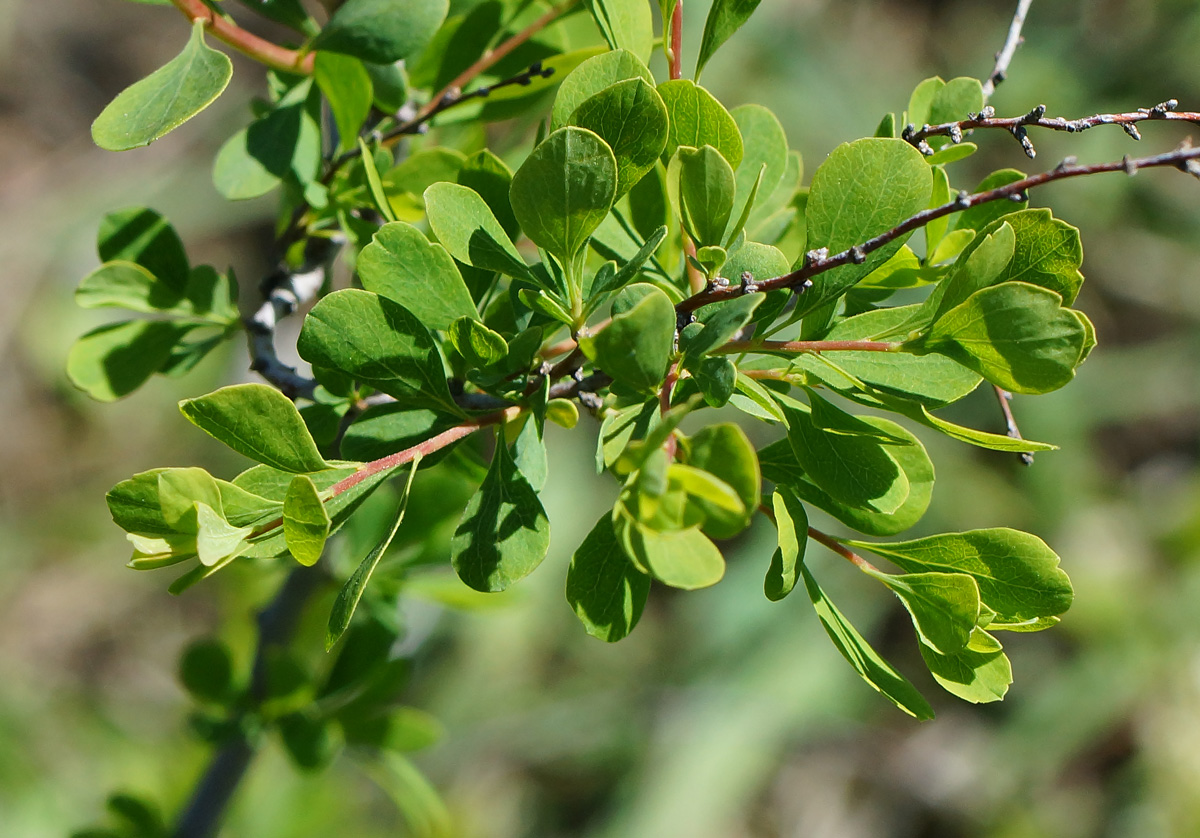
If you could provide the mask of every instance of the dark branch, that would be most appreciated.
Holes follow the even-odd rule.
[[[1119,171],[1133,174],[1142,168],[1173,167],[1200,178],[1200,148],[1184,144],[1173,151],[1141,158],[1126,157],[1121,160],[1089,165],[1078,165],[1071,161],[1065,161],[1049,171],[1036,174],[994,189],[972,194],[962,192],[948,203],[915,214],[884,233],[830,257],[824,248],[807,252],[802,267],[792,272],[778,277],[758,281],[754,287],[757,292],[768,292],[781,289],[803,290],[811,285],[812,277],[837,267],[856,262],[862,255],[870,253],[934,220],[981,204],[999,200],[1026,200],[1029,189],[1059,180],[1102,173]],[[676,306],[677,312],[685,314],[710,304],[740,296],[748,291],[743,285],[709,283],[704,290],[684,300]]]
[[[1023,41],[1021,33],[1029,9],[1032,4],[1032,0],[1019,0],[1018,5],[1011,22],[1006,40],[1001,50],[997,53],[994,68],[989,77],[983,84],[983,95],[985,103],[989,100],[996,87],[1006,79],[1008,68],[1017,48]]]

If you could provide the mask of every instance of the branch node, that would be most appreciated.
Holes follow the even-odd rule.
[[[863,264],[866,260],[866,254],[861,246],[856,245],[849,249],[850,259],[854,264]]]
[[[1121,123],[1121,126],[1126,133],[1134,140],[1141,140],[1141,136],[1140,133],[1135,125],[1131,123]]]
[[[1033,160],[1036,156],[1036,151],[1031,141],[1028,137],[1027,131],[1023,124],[1019,124],[1010,128],[1011,132],[1021,145],[1027,157]]]
[[[970,193],[966,190],[959,190],[955,196],[954,203],[957,208],[964,209],[970,206],[970,201],[969,203]]]
[[[1055,167],[1055,171],[1061,172],[1076,164],[1078,158],[1072,155],[1066,157]]]
[[[1150,109],[1149,115],[1153,118],[1164,118],[1167,112],[1175,110],[1178,106],[1178,100],[1173,98],[1156,105]]]
[[[1136,174],[1138,170],[1137,166],[1133,159],[1127,154],[1123,156],[1122,161],[1123,167],[1128,176],[1132,176]]]
[[[952,144],[958,144],[962,142],[963,138],[963,134],[960,126],[956,123],[950,127],[949,136]]]
[[[1046,106],[1043,104],[1039,104],[1021,118],[1022,124],[1031,124],[1036,123],[1043,118],[1046,112]]]

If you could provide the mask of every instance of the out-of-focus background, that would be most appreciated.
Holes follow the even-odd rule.
[[[1005,637],[1017,680],[1003,704],[978,707],[952,700],[923,675],[910,628],[885,596],[813,545],[810,560],[838,602],[936,704],[937,721],[915,723],[861,683],[829,643],[803,596],[768,604],[760,590],[774,534],[758,525],[737,544],[726,580],[711,590],[680,595],[658,588],[632,637],[610,648],[584,635],[561,596],[567,558],[608,497],[591,497],[592,427],[557,436],[547,504],[556,535],[548,561],[498,608],[462,614],[413,604],[410,620],[434,633],[419,653],[408,702],[436,714],[447,728],[441,743],[415,756],[471,838],[821,836],[964,836],[998,838],[1200,835],[1200,334],[1200,182],[1161,170],[1052,185],[1032,197],[1083,230],[1086,282],[1079,304],[1097,324],[1101,345],[1066,391],[1014,403],[1025,434],[1063,446],[1024,469],[1010,456],[978,451],[922,433],[939,471],[932,509],[916,532],[1015,525],[1044,537],[1061,555],[1078,594],[1062,625],[1049,633]],[[73,339],[106,318],[73,307],[72,287],[95,266],[94,233],[104,212],[138,203],[158,208],[179,228],[193,261],[233,266],[247,287],[267,268],[273,202],[223,203],[210,184],[211,157],[263,88],[260,68],[236,56],[233,85],[209,111],[151,147],[114,156],[91,146],[88,124],[116,92],[176,54],[189,29],[174,9],[110,0],[0,0],[0,749],[0,833],[21,838],[60,836],[101,818],[106,794],[124,788],[177,810],[209,753],[186,733],[187,698],[174,678],[176,655],[188,640],[217,630],[245,656],[253,644],[251,614],[274,582],[231,570],[177,599],[166,595],[166,577],[124,569],[128,546],[108,519],[102,495],[116,481],[151,466],[200,464],[228,477],[243,466],[180,417],[173,402],[246,375],[244,349],[236,344],[181,381],[159,378],[117,405],[92,404],[64,379],[64,357]],[[987,75],[1016,2],[765,0],[751,21],[710,63],[704,81],[729,105],[758,101],[776,110],[810,174],[835,144],[871,133],[883,112],[904,110],[911,88],[925,76]],[[1200,110],[1200,9],[1185,0],[1058,0],[1035,3],[1021,49],[991,103],[1007,116],[1044,102],[1053,116],[1131,110],[1177,96],[1183,109]],[[296,774],[272,742],[256,761],[231,813],[226,836],[405,835],[403,822],[384,793],[348,759],[315,777]],[[1077,136],[1034,134],[1040,156],[1028,162],[1010,137],[987,134],[966,169],[979,177],[1002,165],[1041,171],[1070,153],[1087,162],[1170,149],[1189,134],[1188,126],[1146,124],[1140,146],[1115,127]],[[981,391],[956,418],[996,430],[996,404]],[[688,37],[694,49],[708,3],[686,0]]]

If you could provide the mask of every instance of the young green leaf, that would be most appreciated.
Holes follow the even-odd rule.
[[[390,395],[409,407],[426,407],[452,413],[459,412],[447,387],[444,364],[437,346],[424,325],[405,308],[379,295],[355,289],[345,289],[326,296],[310,312],[304,322],[297,345],[301,357],[313,364],[339,370]]]
[[[643,0],[584,0],[602,35],[612,50],[622,49],[627,50],[644,60],[648,59],[652,48],[653,40],[652,18],[649,5]]]
[[[702,71],[717,49],[727,41],[746,21],[758,6],[761,0],[715,0],[710,8],[702,36],[695,74],[695,78],[699,80]]]
[[[779,601],[790,593],[798,580],[800,567],[803,563],[808,537],[808,518],[803,504],[788,492],[777,490],[772,497],[774,518],[778,533],[778,546],[773,555],[764,582],[764,593],[770,601]]]
[[[506,445],[499,443],[483,485],[467,504],[450,544],[451,561],[460,578],[473,589],[486,592],[502,591],[532,571],[545,557],[549,544],[549,522],[535,491],[514,464]]]
[[[355,147],[357,138],[369,113],[373,100],[372,80],[361,61],[356,58],[331,52],[317,52],[314,64],[314,78],[329,104],[337,128],[339,149],[348,150]]]
[[[932,708],[911,683],[876,652],[828,598],[804,564],[800,564],[800,570],[812,603],[821,622],[834,645],[867,683],[894,703],[901,709],[920,720],[932,719],[934,715]]]
[[[590,58],[581,63],[562,80],[552,108],[551,129],[555,130],[569,123],[571,116],[584,101],[617,83],[625,80],[639,78],[654,85],[654,77],[641,59],[627,50],[615,49]]]
[[[990,232],[997,223],[1008,223],[1015,232],[1016,242],[1012,258],[996,279],[995,283],[1014,281],[1030,283],[1058,293],[1066,306],[1072,305],[1077,296],[1084,278],[1079,270],[1084,258],[1078,228],[1053,217],[1050,209],[1033,209],[1014,212],[1004,216],[1002,222],[994,222],[982,232]]]
[[[679,208],[689,232],[698,247],[719,246],[725,244],[725,233],[733,207],[735,184],[733,169],[718,150],[708,144],[698,149],[680,147],[668,171],[668,179],[678,168],[679,184]]]
[[[85,334],[77,340],[68,353],[66,368],[68,376],[74,385],[98,401],[114,401],[133,392],[169,361],[173,349],[193,326],[163,321],[143,321],[137,320],[106,325]]]
[[[98,254],[102,262],[123,261],[133,262],[144,268],[159,281],[177,293],[182,293],[189,279],[190,266],[183,243],[173,226],[159,213],[149,208],[135,207],[107,214],[100,224],[97,240]]]
[[[806,208],[808,248],[826,247],[831,255],[844,251],[890,229],[906,218],[927,207],[932,189],[932,173],[920,153],[905,141],[896,139],[867,138],[838,146],[814,173]],[[836,298],[892,256],[909,236],[903,235],[865,256],[864,262],[842,266],[818,275],[801,302],[805,312]]]
[[[415,54],[430,41],[446,16],[450,0],[349,0],[340,6],[310,45],[311,49],[348,54],[369,62],[384,64],[404,59]]]
[[[689,336],[687,340],[681,334],[679,350],[684,354],[683,364],[687,366],[697,361],[705,354],[719,348],[731,339],[749,323],[756,309],[764,298],[761,294],[743,295],[728,302],[702,310],[702,314],[706,315],[701,328]]]
[[[377,208],[387,222],[397,222],[397,217],[385,191],[375,160],[375,156],[362,137],[357,137],[357,145],[359,149],[361,162],[371,196]]]
[[[288,550],[300,565],[313,566],[320,558],[331,527],[331,520],[311,478],[299,473],[291,482],[283,503],[282,525]]]
[[[713,504],[700,498],[694,500],[707,517],[702,530],[711,537],[721,539],[731,538],[744,530],[761,499],[761,475],[756,452],[743,430],[737,424],[725,422],[707,426],[688,438],[686,444],[686,464],[711,474],[730,487],[740,499],[743,511],[732,514],[720,514]]]
[[[213,568],[225,560],[235,557],[241,553],[245,547],[247,538],[252,532],[251,528],[242,528],[234,527],[225,520],[222,514],[204,502],[194,502],[196,525],[196,535],[195,548],[201,565],[206,568]]]
[[[325,644],[326,651],[331,650],[348,628],[373,572],[394,538],[404,518],[414,479],[422,457],[418,453],[410,465],[409,474],[395,512],[383,538],[367,555],[343,585],[332,607],[327,628]]]
[[[513,173],[506,163],[488,149],[482,149],[466,158],[457,174],[457,182],[480,195],[509,237],[515,237],[521,230],[512,209],[509,195]]]
[[[1062,387],[1074,377],[1076,367],[1081,363],[1089,329],[1069,310],[1061,307],[1061,296],[1052,291],[1026,283],[1006,282],[977,292],[934,323],[923,345],[974,370],[990,382],[1012,392],[1025,393],[1045,393]]]
[[[463,316],[450,323],[447,332],[447,339],[451,344],[473,368],[484,368],[501,360],[507,355],[508,347],[502,336],[489,328],[472,316]]]
[[[676,319],[674,308],[666,294],[655,287],[638,283],[629,287],[622,293],[628,293],[633,289],[649,289],[645,296],[629,310],[613,317],[609,325],[593,336],[581,338],[579,344],[585,355],[613,378],[639,391],[652,391],[664,378],[673,343]]]
[[[611,148],[617,163],[617,181],[616,198],[623,196],[654,167],[666,144],[669,125],[665,104],[653,86],[641,78],[633,78],[614,84],[585,100],[570,116],[569,123],[593,131]]]
[[[1070,607],[1073,596],[1070,580],[1059,567],[1059,558],[1040,538],[1005,527],[937,535],[906,542],[888,543],[846,541],[852,546],[870,551],[884,557],[909,573],[931,572],[968,574],[976,580],[983,603],[993,610],[1001,622],[1019,622],[1035,618],[1060,615]]]
[[[466,187],[455,183],[439,182],[428,187],[423,194],[429,223],[435,235],[449,253],[461,262],[483,270],[496,271],[515,277],[533,279],[528,267],[483,198],[477,193]]]
[[[112,261],[104,264],[83,278],[75,293],[76,304],[83,308],[121,307],[134,311],[149,313],[172,310],[181,300],[181,293],[162,282],[143,266],[130,261]]]
[[[478,319],[478,314],[470,293],[451,257],[441,245],[430,242],[424,234],[409,224],[398,222],[382,225],[358,257],[357,270],[364,288],[402,305],[430,329],[444,330],[454,321],[462,317]]]
[[[207,46],[204,41],[204,20],[196,20],[188,44],[183,51],[160,69],[122,91],[101,113],[92,124],[92,136],[97,146],[110,151],[122,151],[148,145],[190,119],[211,104],[224,90],[232,75],[232,62],[226,55]]]
[[[962,650],[952,655],[943,655],[922,642],[919,646],[923,658],[931,673],[942,687],[959,698],[974,703],[987,703],[1003,699],[1012,680],[1011,665],[999,642],[982,629],[976,628],[972,634],[970,643]]]
[[[611,515],[605,513],[573,554],[566,579],[566,597],[588,634],[608,642],[615,642],[627,636],[637,624],[645,605],[651,585],[650,577],[638,570],[624,552],[613,531]]]
[[[569,264],[611,209],[617,190],[617,163],[612,151],[604,141],[592,131],[575,127],[566,127],[554,132],[538,145],[514,175],[510,191],[511,204],[516,217],[526,235],[537,244],[553,254],[565,265]]]
[[[717,149],[733,169],[737,169],[743,157],[743,141],[737,125],[730,113],[706,89],[685,78],[664,82],[657,87],[666,107],[670,122],[668,138],[663,154],[663,161],[668,162],[681,145],[699,149],[708,144]]]
[[[180,402],[180,410],[191,422],[218,440],[253,460],[284,471],[299,473],[310,473],[328,468],[294,404],[279,391],[266,385],[252,383],[225,387],[205,396]]]
[[[614,524],[614,529],[626,552],[627,556],[664,584],[684,590],[695,590],[716,584],[724,576],[725,560],[717,546],[696,527],[659,531],[631,519],[627,511],[620,513]]]
[[[872,571],[866,571],[895,593],[909,613],[922,642],[943,655],[955,655],[964,650],[979,619],[980,611],[980,596],[977,584],[971,576],[958,573],[913,573],[895,575]]]

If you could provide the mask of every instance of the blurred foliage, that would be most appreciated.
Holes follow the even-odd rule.
[[[1018,684],[1003,704],[969,708],[932,689],[939,720],[923,725],[894,712],[847,669],[802,601],[774,606],[761,597],[761,571],[774,545],[763,525],[743,537],[723,585],[683,597],[660,591],[633,637],[612,648],[586,637],[560,599],[568,552],[611,499],[582,496],[592,452],[552,438],[558,457],[545,496],[555,535],[547,566],[486,611],[446,609],[440,576],[404,605],[405,649],[414,656],[408,704],[433,712],[447,728],[443,740],[415,758],[441,790],[462,836],[840,836],[1167,836],[1200,834],[1200,563],[1200,409],[1200,272],[1197,268],[1200,192],[1189,178],[1148,172],[1058,184],[1033,196],[1082,228],[1088,281],[1079,304],[1097,323],[1101,344],[1071,389],[1014,403],[1026,435],[1062,445],[1026,470],[1011,456],[971,450],[920,433],[941,473],[930,512],[914,536],[941,529],[1013,525],[1038,533],[1060,553],[1076,587],[1076,603],[1057,632],[1009,639]],[[241,349],[205,361],[185,387],[163,378],[118,405],[95,405],[66,385],[62,369],[69,341],[103,317],[73,308],[71,288],[91,268],[95,224],[105,210],[134,203],[154,206],[175,221],[195,258],[254,278],[266,268],[270,204],[227,204],[211,189],[209,162],[251,89],[234,92],[184,131],[130,157],[92,148],[87,125],[116,92],[170,58],[188,31],[175,11],[111,1],[4,2],[0,2],[0,138],[10,164],[0,176],[0,345],[0,538],[6,547],[0,569],[0,806],[6,835],[56,836],[98,818],[111,786],[177,810],[208,755],[183,726],[188,698],[172,677],[180,648],[221,626],[239,672],[253,650],[252,613],[272,587],[238,571],[181,599],[163,597],[159,580],[123,569],[124,540],[107,519],[102,494],[120,477],[167,460],[234,472],[234,457],[189,428],[172,403],[245,372]],[[926,76],[986,75],[1008,24],[1012,3],[769,0],[706,68],[705,82],[730,105],[759,101],[775,110],[812,170],[837,143],[870,133],[883,112],[902,109],[913,84]],[[1148,106],[1171,97],[1200,108],[1200,10],[1181,0],[1035,3],[1022,48],[992,101],[1000,114],[1023,113],[1038,102],[1065,117]],[[342,761],[315,778],[294,773],[273,741],[255,764],[223,834],[267,838],[321,834],[396,835],[402,822],[387,794],[407,795],[403,766],[381,765],[369,778]],[[1087,161],[1117,158],[1133,144],[1119,129],[1040,136],[1034,165],[1005,136],[982,137],[978,175],[1003,166],[1046,169],[1069,153]],[[902,610],[881,591],[845,607],[881,651],[914,677],[921,672]],[[952,419],[999,430],[996,404],[980,392]],[[1186,134],[1174,125],[1146,125],[1141,149],[1168,149]],[[850,573],[814,547],[811,555],[837,600]],[[319,649],[329,601],[313,602],[302,648]],[[707,3],[686,4],[687,50],[694,56]],[[362,554],[371,534],[349,532],[346,558]],[[237,72],[233,84],[249,87],[257,72]]]

